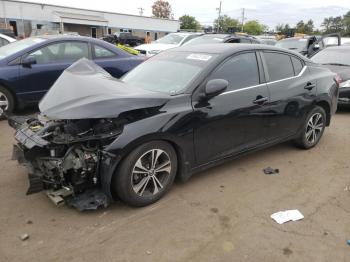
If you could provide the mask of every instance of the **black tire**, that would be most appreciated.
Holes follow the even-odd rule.
[[[131,206],[140,207],[151,204],[157,201],[167,193],[173,183],[177,170],[177,156],[175,150],[169,143],[162,141],[150,141],[138,147],[134,150],[124,159],[119,167],[118,167],[113,180],[113,188],[120,200]],[[157,153],[158,157],[153,157],[158,160],[156,161],[152,168],[150,159]],[[169,169],[169,165],[162,167],[162,165],[167,163],[168,158],[170,162],[170,171],[161,171],[164,169]],[[159,167],[159,171],[155,171]],[[142,175],[138,173],[142,171]],[[138,167],[140,165],[142,169]],[[136,164],[141,162],[141,164]]]
[[[308,115],[306,118],[305,122],[298,138],[294,140],[295,144],[299,147],[303,149],[308,149],[312,148],[317,145],[321,138],[324,132],[326,125],[327,118],[325,111],[322,107],[316,106]],[[311,121],[315,122],[316,121],[318,116],[322,116],[321,117],[314,126],[319,128],[317,128],[313,129],[310,125]],[[315,136],[312,135],[315,134]],[[312,132],[314,131],[315,133]],[[310,135],[311,132],[311,137]]]
[[[15,100],[12,94],[5,88],[1,86],[0,87],[0,102],[6,100],[8,103],[7,107],[6,112],[13,112],[15,108]],[[1,112],[3,111],[0,111],[0,120],[3,119],[4,119],[4,117]],[[3,107],[2,109],[4,109]]]

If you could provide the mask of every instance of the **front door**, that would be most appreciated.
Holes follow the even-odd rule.
[[[77,60],[83,57],[89,58],[89,46],[86,42],[74,41],[66,41],[47,45],[26,55],[22,58],[22,62],[27,57],[32,57],[35,59],[36,63],[29,66],[22,66],[20,69],[20,83],[21,95],[25,97],[25,100],[29,102],[38,102],[44,94],[45,94],[58,78],[64,70]]]
[[[194,140],[197,164],[203,164],[209,161],[221,158],[260,144],[266,142],[267,123],[267,119],[265,115],[266,105],[269,100],[269,96],[267,87],[260,78],[257,56],[255,52],[247,52],[238,54],[228,59],[215,70],[207,80],[216,79],[226,79],[229,83],[229,87],[225,92],[209,100],[203,100],[197,99],[193,101],[194,113],[197,116],[195,121]]]

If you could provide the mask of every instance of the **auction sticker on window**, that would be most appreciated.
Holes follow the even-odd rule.
[[[212,56],[204,54],[191,54],[187,56],[187,59],[196,60],[205,61],[209,61],[207,60],[211,59]]]

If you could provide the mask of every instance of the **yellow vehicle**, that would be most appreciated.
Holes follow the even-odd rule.
[[[116,46],[121,49],[131,54],[136,55],[140,54],[140,52],[132,48],[125,45],[123,45],[119,43],[116,45]]]

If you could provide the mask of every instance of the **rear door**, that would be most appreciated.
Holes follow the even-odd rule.
[[[33,57],[36,61],[36,63],[28,67],[21,66],[20,71],[20,82],[21,90],[25,93],[21,96],[25,96],[26,101],[31,102],[39,101],[44,94],[45,94],[66,68],[79,59],[84,57],[88,58],[90,57],[89,50],[89,46],[87,42],[77,41],[63,41],[50,44],[35,50],[23,56],[22,60],[28,56]]]
[[[269,112],[270,110],[270,117],[269,140],[276,140],[286,138],[295,135],[300,129],[304,121],[305,116],[312,107],[316,94],[316,80],[312,79],[308,69],[302,60],[296,56],[281,52],[263,51],[262,55],[270,97]]]
[[[229,83],[229,87],[225,92],[211,99],[205,101],[194,98],[193,103],[197,123],[194,123],[194,141],[196,153],[196,157],[198,164],[203,164],[209,161],[221,158],[244,150],[251,147],[256,146],[265,142],[267,133],[266,124],[267,119],[264,113],[268,104],[268,92],[267,87],[260,75],[257,57],[255,52],[245,52],[233,56],[221,64],[209,77],[202,87],[202,91],[207,81],[214,79],[226,79]]]

